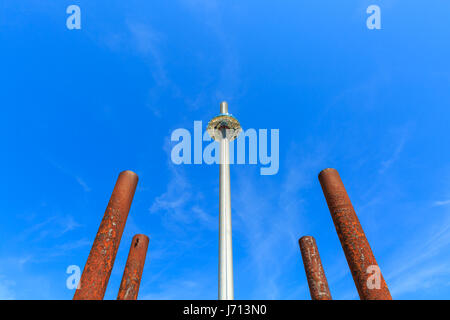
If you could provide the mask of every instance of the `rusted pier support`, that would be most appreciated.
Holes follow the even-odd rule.
[[[136,234],[133,238],[123,275],[117,298],[119,300],[136,300],[138,295],[141,279],[143,271],[149,242],[149,238],[145,235],[141,234]]]
[[[133,171],[122,171],[118,178],[102,220],[85,266],[77,289],[73,298],[75,300],[99,300],[103,299],[113,266],[127,218],[138,180],[138,176]]]
[[[390,300],[392,299],[386,283],[382,275],[363,230],[339,175],[336,169],[328,168],[320,172],[319,179],[339,238],[360,297],[363,300]]]
[[[310,236],[305,236],[299,239],[299,244],[309,287],[312,300],[332,300],[331,294],[329,289],[328,284],[317,247],[314,237]]]

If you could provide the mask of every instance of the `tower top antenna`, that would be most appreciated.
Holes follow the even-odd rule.
[[[220,113],[223,114],[228,114],[228,103],[226,101],[222,101],[224,102],[221,102],[220,107]]]

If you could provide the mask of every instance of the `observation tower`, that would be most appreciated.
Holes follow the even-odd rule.
[[[212,138],[220,143],[220,186],[219,227],[219,257],[218,296],[219,300],[234,300],[233,270],[232,243],[231,207],[230,188],[229,149],[229,142],[235,139],[242,130],[240,124],[237,119],[228,113],[228,105],[225,101],[220,103],[220,114],[208,122],[207,131]]]

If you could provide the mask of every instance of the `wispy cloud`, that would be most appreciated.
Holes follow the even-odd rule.
[[[197,16],[199,21],[204,24],[214,35],[214,40],[218,42],[217,54],[221,57],[222,61],[218,79],[209,103],[219,101],[224,99],[231,101],[239,97],[242,93],[243,88],[242,79],[240,75],[240,61],[239,56],[234,44],[234,40],[229,32],[226,31],[226,22],[223,17],[222,2],[214,0],[209,1],[201,0],[182,0],[181,2],[186,8]],[[200,93],[197,99],[201,98],[203,101],[204,93]]]
[[[0,300],[9,299],[58,299],[57,289],[61,288],[61,286],[55,284],[55,278],[59,279],[57,276],[45,269],[39,269],[35,268],[31,271],[25,265],[24,261],[30,259],[30,257],[18,258],[11,257],[5,258],[0,258]]]
[[[169,164],[171,178],[167,185],[167,191],[155,198],[149,210],[153,214],[163,214],[166,226],[179,229],[180,223],[193,227],[195,222],[199,222],[195,225],[201,226],[210,230],[215,230],[217,226],[213,217],[202,208],[201,203],[202,195],[199,190],[195,191],[195,187],[189,183],[185,175],[184,168]]]
[[[206,211],[202,205],[203,196],[202,192],[189,182],[184,167],[174,165],[169,159],[168,166],[170,173],[170,178],[167,185],[167,190],[162,194],[155,198],[149,210],[153,214],[164,214],[166,225],[177,228],[181,222],[192,226],[193,222],[198,222],[201,227],[213,230],[217,228],[214,218]],[[169,142],[165,141],[164,149],[170,160],[170,149]]]
[[[53,216],[35,224],[25,229],[16,236],[16,240],[23,241],[39,241],[49,237],[52,238],[58,238],[69,232],[74,230],[82,226],[81,224],[77,223],[71,215],[67,215],[63,216]]]
[[[156,198],[150,208],[150,213],[155,213],[161,211],[169,214],[172,220],[188,222],[189,218],[185,211],[188,204],[192,197],[192,193],[190,191],[190,185],[182,172],[182,168],[170,164],[169,166],[171,177],[167,187],[167,191]]]
[[[152,72],[154,79],[159,86],[167,85],[170,83],[164,63],[160,48],[163,37],[162,33],[158,32],[149,24],[147,24],[129,21],[127,23],[131,38],[131,42],[138,53],[142,56],[149,59],[149,62],[152,66]]]
[[[143,293],[138,299],[147,300],[177,300],[189,298],[190,299],[205,299],[205,292],[212,291],[213,285],[210,281],[210,278],[205,277],[202,273],[195,272],[189,274],[185,274],[181,277],[162,282],[155,288],[148,289],[144,288],[145,293]]]
[[[92,245],[92,241],[91,241],[86,238],[81,238],[81,239],[73,241],[69,241],[65,243],[52,247],[49,253],[49,256],[53,256],[52,257],[64,255],[71,252],[75,249],[76,249]]]
[[[0,276],[0,300],[14,300],[16,297],[14,290],[15,283],[13,282],[15,281],[8,280],[3,278],[5,277]]]
[[[438,264],[440,265],[429,266],[423,267],[416,270],[412,270],[405,274],[405,276],[400,279],[397,279],[391,286],[391,293],[394,297],[396,296],[400,296],[403,294],[411,292],[417,292],[424,289],[431,289],[434,287],[442,287],[442,282],[446,280],[450,274],[449,264]]]
[[[75,179],[78,183],[83,189],[86,192],[90,192],[91,190],[91,189],[82,178],[78,176],[74,176]]]
[[[89,192],[92,190],[91,189],[84,180],[84,179],[79,176],[80,175],[75,174],[70,170],[64,167],[55,161],[51,159],[48,159],[48,160],[51,164],[53,166],[57,169],[62,173],[71,177],[82,187],[85,192]]]
[[[400,250],[394,255],[395,259],[390,262],[390,267],[386,277],[391,282],[390,286],[393,296],[414,292],[431,287],[432,284],[441,285],[447,278],[450,273],[450,258],[449,254],[450,240],[450,217],[446,216],[443,220],[436,222],[431,225],[426,227],[426,230],[409,239],[404,245],[403,250]]]
[[[212,78],[209,73],[201,80],[203,84],[196,92],[190,88],[186,88],[170,73],[171,69],[167,54],[169,49],[168,32],[156,26],[152,21],[128,18],[123,21],[124,26],[121,32],[117,33],[106,32],[100,42],[116,52],[127,52],[137,56],[149,66],[149,70],[155,83],[149,85],[147,106],[158,117],[163,117],[167,109],[161,106],[165,104],[161,100],[162,96],[166,101],[168,97],[182,101],[190,110],[197,110],[204,106],[210,106],[222,100],[233,101],[241,95],[244,87],[240,73],[240,62],[234,39],[226,29],[226,25],[223,18],[222,4],[218,1],[180,0],[180,8],[185,9],[185,17],[202,25],[208,30],[208,36],[217,48],[215,57],[220,60],[220,66]],[[209,47],[192,47],[189,51],[193,54],[182,58],[189,59],[188,64],[202,66],[206,63],[204,57],[210,56]],[[235,112],[240,106],[235,106]]]
[[[297,240],[303,234],[305,221],[304,206],[306,200],[301,196],[301,191],[309,187],[316,178],[316,174],[322,165],[323,155],[320,151],[308,155],[300,154],[298,146],[293,145],[288,153],[288,158],[283,173],[283,181],[280,188],[272,184],[267,176],[253,176],[240,170],[236,189],[240,191],[232,195],[234,204],[233,211],[236,219],[235,230],[241,234],[248,243],[246,247],[248,255],[245,261],[245,268],[255,270],[256,282],[261,284],[255,287],[255,296],[267,299],[275,299],[292,295],[292,291],[298,290],[298,288],[291,288],[281,279],[289,267],[294,265],[299,255]],[[261,185],[264,185],[264,192],[261,192]]]
[[[71,215],[64,216],[53,216],[33,224],[16,235],[13,240],[16,245],[22,245],[21,249],[7,256],[1,258],[3,264],[8,265],[10,269],[14,269],[24,271],[29,264],[41,264],[60,256],[71,254],[75,249],[89,245],[90,242],[85,239],[75,240],[70,240],[64,236],[70,232],[81,227],[81,225],[75,221]]]
[[[211,239],[204,236],[217,229],[218,225],[217,219],[211,215],[210,211],[204,204],[204,196],[199,187],[188,178],[186,170],[183,166],[176,166],[169,160],[167,164],[169,171],[169,177],[165,191],[156,197],[149,208],[149,213],[156,222],[164,228],[164,238],[154,233],[152,244],[148,254],[151,258],[153,267],[158,266],[157,272],[149,277],[142,285],[142,294],[140,299],[182,299],[187,297],[195,299],[205,298],[212,295],[208,292],[210,285],[204,284],[215,277],[205,277],[205,274],[212,274],[208,266],[202,266],[197,269],[198,274],[190,272],[177,280],[167,279],[167,275],[180,272],[179,268],[175,267],[182,256],[195,255],[206,246],[212,246]],[[170,144],[166,140],[163,148],[170,160]]]
[[[394,149],[389,158],[381,162],[379,173],[381,174],[385,172],[387,170],[399,159],[400,155],[404,148],[404,147],[409,135],[409,126],[405,125],[404,127],[398,129],[397,132],[392,133],[393,136],[396,141],[396,144]]]
[[[436,200],[433,204],[433,206],[442,206],[449,205],[450,203],[450,198],[449,200],[437,201]]]

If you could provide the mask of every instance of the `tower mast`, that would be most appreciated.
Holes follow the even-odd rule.
[[[219,271],[218,296],[219,300],[234,300],[233,268],[232,245],[231,205],[230,188],[229,149],[229,143],[237,137],[241,131],[241,127],[237,119],[228,113],[228,103],[223,101],[220,105],[220,114],[212,119],[209,123],[207,128],[208,132],[212,138],[220,143],[220,177],[219,236]]]

